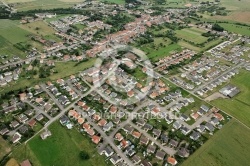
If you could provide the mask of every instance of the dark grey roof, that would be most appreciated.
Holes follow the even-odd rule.
[[[147,125],[146,123],[143,127],[144,130],[152,130],[153,128],[153,126],[152,125],[147,123]]]
[[[215,128],[214,127],[211,123],[207,122],[205,125],[206,129],[210,131],[211,132],[213,132]]]
[[[189,155],[189,151],[185,148],[180,148],[178,151],[178,155],[181,157],[188,157]]]
[[[161,159],[164,159],[165,155],[166,155],[166,153],[160,150],[157,150],[156,154],[156,158],[157,157]]]
[[[190,134],[190,138],[194,140],[198,140],[201,135],[199,132],[193,131],[191,135]]]

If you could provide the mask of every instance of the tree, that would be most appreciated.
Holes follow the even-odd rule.
[[[81,151],[80,154],[79,154],[81,159],[84,160],[88,160],[90,158],[89,154],[85,151]]]
[[[212,30],[219,31],[219,32],[223,32],[224,30],[225,29],[218,24],[214,24],[212,27]]]

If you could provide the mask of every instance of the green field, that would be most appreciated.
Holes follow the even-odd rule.
[[[27,35],[31,34],[31,33],[23,29],[18,27],[19,23],[18,21],[7,20],[5,19],[0,19],[0,35],[2,36],[11,43],[14,44],[21,42],[24,42],[28,40],[28,39]]]
[[[0,35],[0,55],[7,55],[6,59],[0,59],[0,62],[10,58],[14,56],[17,56],[21,58],[25,58],[24,54],[25,53],[21,51],[15,47],[6,39]]]
[[[52,39],[56,41],[61,41],[61,39],[55,36],[56,31],[45,22],[43,21],[38,21],[30,23],[26,24],[22,24],[18,26],[26,31],[30,31],[29,32],[39,36],[41,36],[46,39]]]
[[[39,135],[36,136],[30,141],[25,145],[19,147],[13,151],[12,157],[18,160],[19,162],[25,159],[29,158],[33,164],[33,165],[38,166],[52,166],[50,165],[59,166],[65,166],[69,165],[78,166],[93,166],[98,165],[102,166],[106,165],[104,158],[97,153],[95,146],[88,137],[89,136],[84,136],[79,133],[76,129],[68,130],[61,126],[60,122],[54,122],[49,128],[52,134],[53,135],[45,140],[42,140]],[[86,161],[87,160],[83,160],[78,156],[81,150],[87,151],[90,155],[90,159]]]
[[[201,35],[201,34],[205,32],[205,31],[200,30],[196,28],[185,28],[185,29],[174,31],[176,32],[176,36],[180,38],[185,39],[189,41],[194,42],[196,44],[200,44],[205,42],[206,40],[207,42],[207,38]]]
[[[232,165],[236,166],[249,165],[250,152],[249,154],[250,148],[250,130],[240,124],[234,120],[229,121],[224,127],[213,136],[183,163],[182,166],[191,166],[195,165],[200,166],[232,166]]]
[[[250,1],[248,0],[239,0],[241,1],[237,0],[222,0],[220,1],[222,5],[222,6],[226,7],[229,10],[237,10],[244,11],[248,10],[249,12],[250,8]]]
[[[250,72],[243,70],[241,70],[240,74],[232,79],[230,83],[239,87],[241,91],[238,95],[231,99],[219,99],[212,101],[212,105],[213,104],[221,109],[226,112],[238,119],[245,124],[250,127],[250,88],[249,84],[250,80]]]
[[[119,4],[125,4],[125,0],[98,0],[102,2],[107,2]]]
[[[7,142],[0,136],[0,160],[7,154],[9,153],[11,149],[9,143]]]
[[[231,32],[243,35],[250,36],[250,27],[237,25],[236,24],[220,23],[221,26],[226,30],[230,32]]]
[[[94,58],[91,59],[86,62],[79,63],[80,64],[76,65],[77,63],[78,62],[58,62],[54,65],[56,65],[54,69],[56,71],[58,71],[58,73],[54,74],[48,78],[52,79],[50,80],[55,80],[59,78],[64,78],[62,77],[70,76],[70,75],[79,73],[79,72],[91,67],[94,65],[96,59]]]
[[[45,9],[62,8],[66,8],[71,7],[75,4],[83,1],[81,0],[6,0],[7,3],[11,3],[14,4],[14,8],[18,10],[19,11],[31,10],[36,9]]]
[[[172,44],[168,45],[168,43],[163,43],[164,45],[166,44],[166,46],[164,47],[160,47],[156,49],[151,48],[146,45],[143,45],[139,48],[142,49],[144,51],[150,60],[155,61],[159,60],[159,59],[169,55],[174,52],[176,51],[180,51],[182,47],[177,44]]]

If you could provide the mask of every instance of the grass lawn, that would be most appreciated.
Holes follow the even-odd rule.
[[[243,70],[241,70],[241,73],[237,76],[233,78],[229,83],[235,85],[240,88],[241,92],[238,95],[231,99],[219,99],[212,101],[213,102],[211,103],[220,108],[224,111],[235,117],[241,121],[245,124],[250,127],[250,99],[249,101],[250,95],[250,88],[249,84],[250,78],[250,72]]]
[[[185,39],[189,41],[193,42],[197,44],[203,43],[203,42],[207,41],[207,38],[201,35],[201,34],[205,32],[205,31],[200,30],[196,28],[187,28],[183,29],[174,31],[176,32],[176,36],[180,38]]]
[[[18,160],[19,162],[27,158],[29,158],[34,165],[39,166],[39,165],[44,166],[54,165],[55,166],[71,165],[78,166],[93,166],[98,165],[102,166],[106,165],[104,158],[97,153],[95,146],[88,137],[89,136],[84,136],[79,133],[76,129],[68,130],[62,126],[59,122],[54,122],[49,128],[53,135],[45,140],[42,140],[39,135],[35,137],[25,145],[23,145],[14,150],[12,157]],[[83,160],[78,156],[81,150],[87,151],[90,156],[90,160]]]
[[[177,44],[173,44],[167,45],[166,43],[166,47],[159,47],[158,49],[154,49],[146,46],[145,45],[141,46],[140,50],[141,48],[146,54],[150,60],[155,61],[159,60],[159,59],[169,55],[175,51],[179,52],[180,50],[181,52],[181,46],[180,46]],[[163,44],[165,44],[164,42]]]
[[[220,131],[216,132],[214,136],[213,136],[183,163],[182,166],[204,165],[209,166],[219,166],[244,165],[248,165],[250,156],[250,131],[239,123],[232,119],[232,120],[225,125]]]
[[[7,154],[9,153],[11,149],[9,143],[5,141],[1,136],[0,138],[0,160]]]
[[[77,74],[77,73],[86,69],[93,66],[95,62],[95,61],[97,59],[93,58],[91,59],[86,62],[79,63],[80,64],[76,65],[77,63],[78,62],[58,62],[54,64],[56,65],[54,69],[56,71],[58,71],[58,73],[54,74],[48,78],[52,79],[50,80],[55,80],[59,78],[61,78],[72,75],[73,74]]]

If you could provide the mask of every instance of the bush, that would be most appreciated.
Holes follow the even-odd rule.
[[[89,154],[85,151],[81,151],[80,154],[79,154],[81,159],[84,160],[88,160],[90,158]]]

